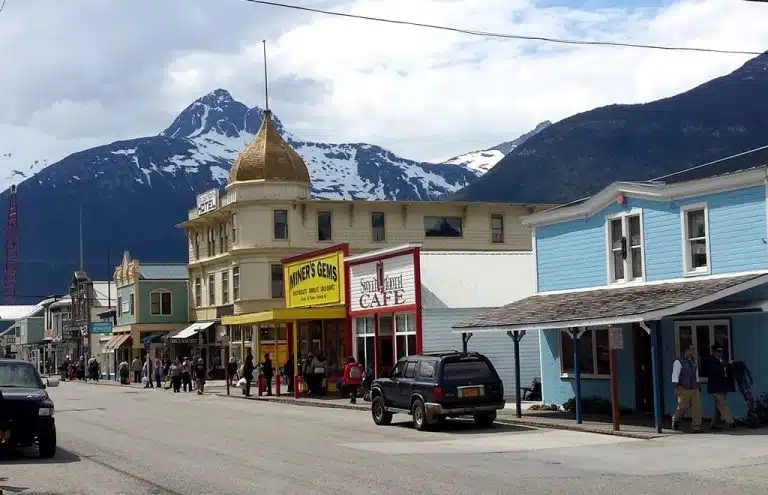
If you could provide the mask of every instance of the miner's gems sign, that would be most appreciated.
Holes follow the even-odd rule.
[[[414,257],[413,253],[406,253],[400,256],[367,262],[350,266],[350,312],[381,310],[390,309],[394,311],[401,307],[411,306],[416,303],[415,294],[415,289]]]

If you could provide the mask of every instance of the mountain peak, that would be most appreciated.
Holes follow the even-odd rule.
[[[212,132],[232,138],[239,137],[244,131],[252,135],[256,133],[261,123],[261,110],[257,107],[250,109],[242,103],[235,100],[229,91],[220,88],[212,91],[196,100],[183,110],[169,127],[160,134],[164,136],[180,138],[195,138]]]
[[[222,88],[218,88],[205,95],[197,100],[195,101],[197,102],[211,106],[217,106],[223,103],[229,103],[235,101],[230,92]]]

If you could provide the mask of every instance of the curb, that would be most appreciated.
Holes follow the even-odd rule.
[[[650,440],[669,436],[669,434],[647,433],[642,433],[622,431],[604,430],[604,429],[564,424],[553,424],[545,422],[525,419],[503,418],[497,418],[496,422],[500,424],[519,426],[526,426],[534,428],[563,430],[622,437],[643,440]],[[299,401],[294,399],[286,398],[270,398],[254,396],[250,397],[246,397],[238,395],[215,394],[223,398],[250,400],[264,402],[279,403],[307,407],[314,407],[332,409],[341,409],[361,411],[369,411],[370,407],[363,405],[340,404]]]

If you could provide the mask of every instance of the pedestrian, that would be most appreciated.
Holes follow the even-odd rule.
[[[359,389],[362,382],[362,368],[360,364],[356,362],[354,356],[348,357],[344,368],[343,377],[343,385],[342,390],[343,394],[348,394],[350,397],[350,404],[355,404]]]
[[[683,355],[673,363],[672,382],[674,386],[677,399],[677,407],[672,419],[672,428],[676,430],[679,429],[679,423],[689,408],[691,410],[692,420],[692,433],[700,433],[702,420],[701,407],[701,398],[699,390],[699,376],[696,355],[696,347],[691,343],[685,347]]]
[[[133,379],[134,383],[141,383],[142,364],[138,356],[132,362],[131,367],[133,371]]]
[[[735,428],[735,421],[732,413],[727,403],[727,394],[730,392],[735,392],[735,386],[731,364],[725,361],[723,357],[724,348],[721,344],[716,344],[711,347],[711,354],[708,359],[706,368],[708,381],[707,386],[707,392],[713,397],[714,405],[714,412],[710,426],[710,430],[721,430],[717,423],[720,417],[725,421],[728,428]]]
[[[294,387],[295,365],[294,357],[293,353],[290,353],[288,358],[284,365],[284,375],[286,376],[287,384],[287,393],[292,396]]]
[[[169,375],[174,394],[180,392],[182,378],[181,377],[182,372],[178,360],[177,360],[169,366]]]
[[[162,362],[159,358],[155,360],[154,371],[154,376],[157,388],[162,390],[163,372],[163,367]]]
[[[144,363],[142,373],[143,371],[143,380],[145,380],[145,384],[144,388],[154,388],[153,381],[153,368],[152,362],[148,354]]]
[[[238,381],[237,370],[237,365],[236,361],[234,357],[230,357],[229,361],[227,364],[227,372],[229,376],[230,383],[233,384]]]
[[[204,392],[204,387],[206,380],[206,375],[207,371],[204,362],[202,358],[198,358],[197,364],[195,370],[195,375],[197,387],[197,391],[198,395],[202,395]]]
[[[188,357],[184,357],[183,364],[182,362],[181,376],[183,391],[187,392],[192,390],[191,375],[192,377],[192,365],[190,362]]]
[[[250,392],[251,384],[253,380],[254,372],[255,367],[253,361],[253,355],[249,352],[246,358],[245,364],[243,370],[243,376],[246,381],[246,384],[243,393],[246,397],[250,397]]]
[[[264,361],[262,364],[262,373],[266,381],[267,395],[270,396],[272,395],[272,384],[274,373],[272,362],[269,353],[264,353]]]
[[[127,361],[124,360],[119,364],[118,369],[118,373],[120,377],[120,384],[123,385],[127,384],[128,382],[130,371],[130,367]]]

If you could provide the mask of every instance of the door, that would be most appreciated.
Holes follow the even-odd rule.
[[[392,368],[389,379],[383,381],[385,401],[388,406],[397,407],[403,407],[401,399],[401,393],[400,391],[401,381],[405,380],[404,375],[406,364],[406,360],[401,360]]]
[[[379,346],[379,351],[378,355],[380,360],[378,364],[378,376],[381,376],[385,372],[390,372],[394,365],[394,351],[393,338],[390,334],[389,336],[380,336],[378,344]]]
[[[637,324],[633,324],[633,331],[634,364],[635,384],[635,409],[640,412],[653,412],[653,390],[652,373],[651,342],[650,335]]]
[[[410,406],[410,400],[416,377],[417,361],[415,360],[408,360],[406,363],[402,378],[398,379],[398,403],[402,405],[403,409]]]

